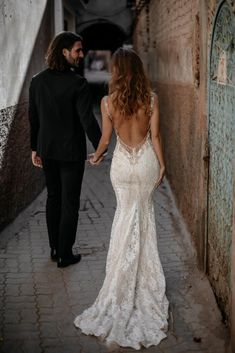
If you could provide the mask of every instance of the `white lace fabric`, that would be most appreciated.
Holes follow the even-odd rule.
[[[117,206],[112,226],[111,235],[106,265],[106,275],[99,293],[93,305],[76,317],[73,324],[81,329],[84,334],[97,336],[108,344],[115,343],[123,347],[131,347],[138,350],[143,346],[147,348],[152,345],[158,345],[161,340],[167,337],[169,304],[166,294],[166,284],[163,270],[159,256],[157,243],[154,207],[152,197],[155,185],[159,175],[160,166],[151,142],[150,133],[136,149],[125,144],[118,137],[112,160],[110,175],[117,201]]]

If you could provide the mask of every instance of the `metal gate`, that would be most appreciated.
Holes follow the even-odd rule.
[[[235,16],[232,10],[231,2],[229,0],[221,2],[216,14],[213,31],[210,58],[209,83],[209,124],[208,128],[209,136],[209,150],[210,154],[209,165],[208,194],[208,201],[207,266],[208,273],[217,298],[224,314],[228,313],[230,293],[231,248],[232,236],[233,183],[233,160],[234,156],[235,110]]]

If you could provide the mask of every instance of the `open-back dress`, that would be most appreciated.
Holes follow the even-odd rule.
[[[84,334],[97,336],[108,343],[115,343],[123,347],[131,347],[137,350],[144,346],[158,345],[161,340],[165,338],[168,327],[168,314],[169,304],[166,294],[166,284],[163,270],[160,260],[158,251],[155,220],[153,200],[153,194],[160,170],[160,165],[153,147],[149,130],[143,141],[133,148],[124,143],[116,130],[117,140],[112,160],[110,174],[111,180],[117,200],[117,206],[112,226],[111,235],[106,265],[106,275],[101,289],[93,305],[76,317],[73,324],[81,329]],[[105,104],[108,115],[112,118],[108,110],[107,97],[105,97]],[[153,111],[153,95],[151,101],[151,112]]]

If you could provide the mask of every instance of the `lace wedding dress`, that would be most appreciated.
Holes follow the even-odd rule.
[[[106,275],[101,289],[93,305],[76,317],[73,324],[81,329],[84,334],[97,336],[108,344],[114,343],[124,347],[131,347],[137,350],[144,346],[158,345],[161,340],[165,338],[168,327],[168,313],[169,303],[165,293],[166,287],[164,274],[158,252],[154,211],[152,198],[155,184],[160,170],[159,163],[153,148],[149,131],[142,143],[133,148],[125,144],[117,134],[117,141],[113,156],[110,174],[117,201],[117,207],[112,227],[111,236],[106,265]]]

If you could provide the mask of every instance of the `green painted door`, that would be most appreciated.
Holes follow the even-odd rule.
[[[235,16],[228,1],[222,1],[218,9],[215,20],[212,39],[210,58],[209,87],[208,97],[209,99],[209,151],[210,155],[209,162],[208,208],[208,232],[207,263],[208,273],[213,287],[220,305],[225,314],[229,312],[230,284],[231,250],[232,232],[233,190],[233,170],[235,121]]]

